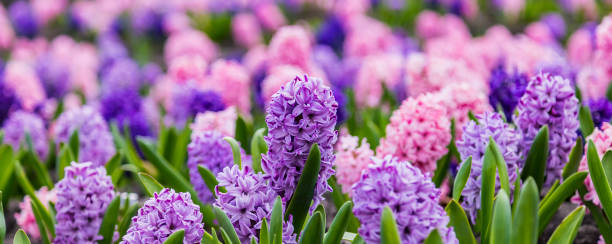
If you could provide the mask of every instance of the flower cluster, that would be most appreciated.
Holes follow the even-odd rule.
[[[12,146],[14,150],[18,150],[23,145],[27,147],[26,133],[30,138],[34,151],[41,159],[45,160],[48,154],[49,148],[44,121],[37,115],[26,111],[15,111],[3,125],[4,137],[4,142]]]
[[[361,176],[362,171],[367,168],[370,162],[370,158],[374,156],[374,153],[371,149],[365,138],[361,139],[361,143],[359,146],[359,139],[354,136],[348,135],[348,132],[343,132],[338,141],[335,165],[337,182],[342,186],[342,192],[352,195],[352,185],[357,182]]]
[[[15,219],[20,228],[24,229],[24,231],[34,239],[40,239],[40,232],[36,220],[34,213],[31,206],[32,202],[30,196],[25,196],[22,202],[18,204],[21,212],[15,213]],[[43,187],[36,192],[37,198],[44,204],[51,203],[55,204],[57,202],[57,198],[55,190],[48,190],[47,187]]]

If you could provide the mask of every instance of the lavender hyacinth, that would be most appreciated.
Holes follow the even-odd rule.
[[[515,72],[514,74],[508,74],[502,64],[492,70],[490,80],[490,89],[489,102],[493,108],[502,107],[505,117],[510,121],[511,121],[514,110],[520,98],[525,92],[528,83],[528,79],[526,75]]]
[[[203,236],[204,232],[202,221],[203,216],[200,211],[200,207],[192,202],[189,193],[177,193],[172,189],[165,188],[144,203],[143,207],[140,208],[137,216],[133,217],[131,225],[120,244],[160,243],[162,243],[173,233],[181,229],[185,229],[185,234],[183,243],[195,244],[200,242]]]
[[[38,30],[38,26],[32,6],[28,2],[20,0],[15,2],[10,6],[8,10],[10,18],[16,31],[19,35],[24,36],[29,38],[33,38],[37,34]]]
[[[98,235],[99,228],[107,208],[115,195],[114,188],[111,178],[107,175],[105,167],[96,167],[91,163],[73,163],[65,169],[65,177],[56,185],[57,199],[55,207],[57,212],[56,237],[53,241],[54,244],[93,243],[102,240],[102,236]]]
[[[26,133],[30,136],[33,148],[38,157],[44,160],[48,154],[48,143],[44,121],[37,115],[26,111],[15,111],[3,125],[4,137],[4,143],[11,145],[15,150],[19,149],[21,145],[26,145],[25,137]]]
[[[269,224],[273,206],[277,195],[268,185],[261,173],[255,173],[249,166],[245,166],[241,169],[236,165],[224,168],[217,176],[219,183],[216,189],[217,198],[215,205],[225,211],[232,222],[242,243],[247,243],[253,238],[258,241],[259,233],[264,218]],[[283,222],[283,243],[287,244],[296,243],[296,236],[293,232],[293,227],[290,220]],[[224,187],[226,192],[219,191],[219,187]]]
[[[90,106],[85,106],[80,108],[67,111],[62,114],[58,119],[54,129],[54,133],[57,143],[68,143],[70,137],[75,130],[78,130],[79,142],[79,161],[91,161],[96,166],[104,165],[115,153],[115,149],[111,134],[106,123],[101,115]]]
[[[337,139],[338,133],[335,129],[337,117],[336,113],[338,105],[330,88],[324,85],[320,79],[305,76],[303,78],[297,77],[285,85],[274,95],[267,109],[266,121],[269,131],[265,139],[269,149],[267,155],[262,155],[262,165],[271,186],[281,197],[286,204],[291,198],[303,169],[311,147],[314,143],[318,144],[321,154],[321,161],[319,175],[314,197],[314,207],[321,200],[323,193],[332,190],[327,181],[334,172],[332,166],[335,159],[333,152],[333,146]]]
[[[519,166],[519,162],[523,155],[521,148],[522,139],[519,132],[505,123],[499,114],[492,112],[488,112],[476,116],[478,123],[469,120],[464,127],[461,140],[457,140],[457,148],[461,156],[465,160],[470,156],[472,157],[471,172],[462,194],[464,200],[462,204],[464,208],[468,213],[473,223],[476,221],[477,213],[480,208],[481,176],[484,154],[489,143],[489,138],[492,138],[498,146],[503,157],[507,165],[508,173],[510,182],[514,182],[517,177],[516,171]],[[500,186],[499,177],[496,181],[496,191]]]
[[[172,105],[169,112],[171,118],[175,125],[183,125],[188,118],[207,111],[211,111],[215,112],[224,110],[226,107],[220,94],[214,91],[204,91],[199,89],[193,84],[187,84],[187,85],[176,87],[173,92]]]
[[[14,90],[7,86],[3,80],[3,76],[0,72],[0,124],[4,123],[4,122],[8,117],[11,112],[21,107],[18,99],[15,94]]]
[[[603,122],[609,122],[612,117],[612,102],[605,98],[601,98],[597,99],[588,99],[584,104],[589,107],[593,121],[596,127],[600,127]]]
[[[559,179],[563,167],[567,161],[569,153],[577,137],[577,130],[579,126],[578,116],[578,101],[569,80],[559,76],[553,76],[547,73],[540,73],[531,79],[525,93],[521,98],[517,107],[519,113],[513,118],[522,134],[526,151],[530,148],[536,135],[541,127],[545,125],[549,126],[549,156],[547,166],[547,174],[546,185],[550,185],[554,180]]]
[[[449,219],[444,210],[438,203],[440,192],[428,176],[423,174],[419,169],[406,162],[400,162],[395,158],[388,156],[383,159],[372,158],[372,162],[364,172],[358,182],[353,185],[353,197],[354,205],[353,212],[360,222],[359,235],[368,243],[380,243],[380,225],[382,212],[385,206],[389,206],[396,220],[402,243],[422,243],[432,230],[437,229],[442,237],[444,243],[459,243],[452,228],[447,227]]]
[[[36,71],[45,90],[45,94],[49,97],[57,98],[61,98],[69,91],[70,87],[70,82],[69,80],[70,76],[68,68],[60,62],[58,62],[49,55],[45,55],[38,59],[36,66]]]

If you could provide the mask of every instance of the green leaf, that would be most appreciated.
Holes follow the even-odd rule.
[[[113,137],[113,140],[119,151],[121,151],[126,158],[129,163],[139,168],[140,169],[144,169],[144,165],[134,147],[130,139],[126,140],[121,134],[116,124],[117,123],[111,123],[111,133]]]
[[[580,108],[579,112],[579,116],[580,128],[585,138],[589,136],[593,131],[595,127],[592,119],[590,109],[586,106],[582,105]]]
[[[563,169],[562,175],[563,179],[565,179],[577,171],[584,152],[584,148],[582,144],[582,138],[578,137],[574,146],[571,151],[569,155],[569,160],[568,162]]]
[[[381,218],[381,244],[396,244],[401,243],[396,223],[391,210],[388,206],[385,206]]]
[[[261,167],[261,158],[262,158],[261,154],[266,154],[268,150],[267,145],[265,142],[263,134],[264,134],[265,130],[265,128],[261,128],[257,130],[253,136],[251,143],[251,148],[252,164],[254,171],[258,173],[263,171]]]
[[[538,210],[539,234],[543,231],[562,203],[568,198],[575,193],[578,188],[583,185],[584,180],[587,176],[587,172],[578,172],[573,174],[569,177],[556,189],[554,191],[550,197],[543,201]]]
[[[78,159],[79,153],[79,148],[80,144],[79,139],[79,134],[77,129],[75,129],[72,133],[69,139],[69,146],[74,157]]]
[[[40,235],[42,243],[46,244],[50,244],[51,243],[49,239],[47,228],[42,219],[41,213],[39,208],[37,208],[35,203],[34,202],[30,202],[33,214],[34,214],[36,222]]]
[[[510,243],[511,236],[513,232],[512,227],[512,217],[510,204],[507,193],[501,188],[497,196],[495,202],[494,210],[492,220],[491,232],[489,236],[490,240],[490,243],[501,244],[506,244]]]
[[[240,142],[240,145],[249,153],[249,138],[251,137],[250,132],[249,125],[248,127],[247,123],[241,115],[238,115],[235,123],[235,137],[238,142]]]
[[[354,244],[365,244],[365,242],[358,234],[351,243]]]
[[[202,240],[201,239],[201,244],[220,244],[220,243],[217,239],[217,237],[214,228],[211,230],[213,234],[208,233],[205,229],[204,232],[204,234]],[[260,244],[266,244],[268,243],[260,242]]]
[[[227,233],[224,229],[220,229],[220,230],[222,237],[223,241],[224,239],[224,243],[232,244],[236,243],[232,241]]]
[[[517,208],[514,213],[512,221],[512,239],[511,243],[531,244],[536,244],[537,242],[538,235],[536,227],[538,227],[538,209],[539,195],[537,185],[532,177],[528,178],[523,187],[517,201]]]
[[[188,127],[189,121],[188,119],[180,134],[177,135],[176,142],[172,151],[172,157],[169,159],[173,166],[179,171],[181,171],[183,166],[185,165],[185,161],[187,156],[187,147],[190,141],[191,137],[191,130],[189,126]],[[125,128],[128,129],[130,128]]]
[[[14,159],[14,153],[10,145],[3,145],[1,146],[0,147],[0,168],[2,168],[2,170],[0,170],[0,190],[4,190],[11,178],[13,173],[15,157]]]
[[[582,221],[585,214],[585,206],[580,206],[573,211],[566,217],[565,217],[561,223],[554,232],[547,243],[552,244],[571,244],[575,238]]]
[[[479,123],[478,119],[475,116],[472,111],[468,111],[468,118],[473,121],[478,125]]]
[[[604,172],[604,169],[598,155],[594,144],[592,140],[589,140],[588,144],[587,155],[587,159],[589,171],[593,185],[599,198],[604,211],[607,216],[612,216],[612,191],[610,185]]]
[[[204,181],[207,187],[212,193],[215,198],[216,198],[216,194],[215,189],[218,184],[218,182],[216,178],[212,172],[204,166],[202,165],[198,165],[198,171],[200,175]],[[226,192],[225,188],[221,186],[219,189],[222,192]]]
[[[540,203],[542,205],[543,205],[548,201],[555,191],[559,186],[559,180],[555,180],[549,189],[547,193],[542,199]]]
[[[2,244],[5,239],[6,233],[6,224],[4,214],[3,206],[2,201],[3,203],[3,198],[2,191],[0,191],[0,244]]]
[[[41,217],[49,231],[52,237],[55,237],[55,228],[54,226],[55,222],[53,218],[45,206],[39,199],[36,195],[34,189],[28,179],[22,166],[18,161],[14,161],[15,174],[17,181],[21,188],[31,199],[33,204],[38,208],[40,213],[41,213]]]
[[[604,155],[601,162],[604,169],[604,174],[605,174],[608,181],[608,183],[612,183],[612,151],[610,150],[608,150]]]
[[[272,210],[269,235],[270,233],[270,243],[282,243],[283,226],[283,210],[282,201],[280,197],[276,198],[274,206]]]
[[[534,178],[539,189],[541,189],[544,182],[546,165],[547,165],[549,136],[548,130],[548,126],[544,125],[539,131],[534,140],[527,156],[524,168],[521,175],[522,180],[526,180],[530,176]]]
[[[118,227],[119,235],[119,239],[120,241],[125,234],[126,234],[129,227],[132,221],[131,222],[132,218],[136,215],[139,208],[140,207],[136,204],[132,204],[134,205],[129,206],[122,217]]]
[[[113,235],[115,230],[115,226],[117,222],[118,218],[118,214],[120,206],[120,196],[116,196],[107,207],[106,211],[102,220],[98,234],[104,238],[97,243],[102,244],[108,244],[112,243],[113,239]]]
[[[58,155],[57,164],[58,179],[61,180],[65,176],[64,174],[64,168],[70,166],[71,162],[75,162],[77,161],[72,152],[69,145],[63,143],[60,147],[60,151]]]
[[[492,157],[495,161],[496,167],[499,174],[501,189],[503,189],[506,193],[510,193],[510,185],[509,178],[507,170],[507,166],[502,154],[501,153],[499,148],[494,140],[490,137],[489,139],[489,143],[487,147],[487,151],[491,151]],[[485,152],[485,158],[486,156],[486,150]]]
[[[324,220],[327,220],[326,219],[326,214],[324,206],[321,204],[320,204],[315,208],[314,212],[320,212]],[[323,221],[325,222],[327,221]]]
[[[424,244],[444,244],[444,243],[437,229],[433,229],[428,236],[424,241]]]
[[[123,156],[121,152],[117,152],[106,164],[105,168],[110,175],[113,183],[116,186],[123,175],[123,173],[120,167]]]
[[[432,178],[432,180],[436,186],[436,187],[440,187],[446,176],[450,163],[452,156],[451,158],[450,152],[449,152],[439,159],[437,160],[436,165],[436,169]]]
[[[293,218],[294,233],[300,233],[314,195],[316,185],[320,169],[321,155],[317,144],[313,144],[311,148],[305,165],[295,190],[289,203],[285,216],[285,220],[287,220],[291,214]]]
[[[259,241],[260,244],[269,244],[270,242],[269,236],[268,231],[269,233],[269,228],[267,223],[267,219],[265,218],[263,218],[261,228],[260,230]]]
[[[328,231],[325,236],[323,244],[338,244],[340,243],[345,232],[348,226],[348,222],[351,216],[352,212],[351,213],[353,204],[349,201],[346,201],[338,211],[331,224]]]
[[[214,213],[220,226],[228,235],[228,236],[232,243],[241,243],[234,228],[230,220],[223,210],[215,206],[214,209]]]
[[[241,169],[242,167],[240,147],[235,139],[231,137],[224,137],[223,139],[229,143],[232,149],[234,164],[239,166]]]
[[[465,186],[470,175],[471,170],[472,158],[470,155],[461,165],[460,169],[458,172],[453,185],[453,191],[452,195],[454,200],[459,201],[462,191]]]
[[[324,232],[325,226],[323,216],[320,212],[315,212],[306,225],[299,241],[300,244],[313,243],[323,243]]]
[[[24,229],[19,229],[15,235],[14,240],[13,238],[13,243],[16,244],[29,244],[31,243],[27,235],[26,234],[23,230]]]
[[[458,203],[455,199],[450,201],[445,210],[450,218],[449,226],[453,227],[460,244],[476,244],[476,240],[472,231],[471,226],[465,213],[462,207]]]
[[[480,229],[483,234],[484,239],[482,243],[489,243],[488,235],[493,211],[494,198],[495,194],[496,170],[496,159],[488,146],[483,158],[483,162],[481,182],[481,208],[479,214],[480,221],[481,227]]]
[[[156,180],[151,176],[145,173],[139,172],[138,175],[138,180],[143,187],[147,196],[152,197],[153,197],[154,193],[159,192],[163,189],[164,189],[164,186],[162,185]]]
[[[164,242],[164,244],[182,244],[184,239],[185,231],[184,229],[180,229],[171,234]]]

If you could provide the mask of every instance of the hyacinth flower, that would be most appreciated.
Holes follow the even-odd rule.
[[[21,228],[34,239],[38,240],[41,236],[36,220],[35,215],[31,206],[32,201],[29,196],[25,196],[22,202],[19,203],[20,211],[14,215],[16,221],[20,228]],[[55,189],[49,190],[45,187],[43,187],[36,192],[36,196],[43,204],[47,203],[51,203],[56,204],[57,200]]]
[[[336,177],[337,181],[342,187],[342,191],[352,196],[352,186],[360,179],[362,171],[370,164],[370,158],[374,156],[374,153],[364,137],[360,142],[358,138],[347,134],[349,132],[343,131],[338,141],[335,165],[336,169]]]
[[[515,72],[511,74],[508,73],[503,65],[499,65],[491,71],[491,75],[489,79],[490,92],[489,97],[489,101],[492,107],[496,110],[501,107],[502,110],[506,119],[512,121],[513,112],[518,104],[519,100],[524,93],[528,83],[528,79],[526,75]]]
[[[591,112],[591,116],[595,127],[600,127],[606,122],[610,121],[612,118],[612,102],[606,98],[601,98],[597,99],[589,99],[585,101],[585,105],[588,106]]]
[[[21,110],[19,110],[11,114],[10,116],[4,124],[2,128],[4,132],[3,144],[4,143],[11,145],[14,150],[18,150],[22,145],[27,147],[26,134],[30,137],[33,149],[37,156],[43,160],[47,158],[49,147],[49,142],[47,138],[47,134],[44,121],[36,114]]]

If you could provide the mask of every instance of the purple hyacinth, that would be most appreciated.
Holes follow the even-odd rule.
[[[100,73],[104,74],[117,60],[123,59],[129,57],[127,49],[121,41],[119,37],[111,32],[107,32],[98,39],[98,43],[100,62]]]
[[[38,59],[36,66],[36,71],[39,78],[45,90],[45,94],[49,97],[57,98],[61,98],[70,90],[69,72],[68,68],[60,62],[58,62],[49,55],[45,55]]]
[[[597,99],[588,99],[584,104],[589,107],[593,121],[596,127],[600,127],[603,122],[609,122],[612,118],[612,102],[605,98],[601,98]]]
[[[574,144],[577,137],[577,130],[579,126],[578,116],[578,109],[579,105],[573,87],[568,79],[558,76],[553,76],[547,73],[540,73],[532,78],[528,85],[525,93],[521,98],[517,107],[519,113],[513,118],[523,137],[523,143],[526,151],[530,148],[537,133],[542,126],[547,125],[549,129],[549,156],[547,166],[547,177],[546,184],[549,185],[559,178],[564,165],[567,162],[569,153]]]
[[[333,95],[335,99],[338,104],[337,115],[337,123],[339,124],[343,123],[348,116],[347,115],[348,111],[346,109],[346,97],[342,91],[341,89],[334,87],[332,89]]]
[[[20,0],[15,2],[8,8],[9,16],[16,31],[18,35],[23,36],[30,38],[35,37],[38,31],[38,26],[32,6],[28,2]]]
[[[158,243],[162,243],[173,233],[181,229],[185,230],[185,234],[183,243],[192,244],[200,243],[204,233],[202,221],[203,216],[200,211],[200,207],[192,202],[189,193],[177,193],[172,189],[165,188],[146,201],[143,206],[138,211],[137,216],[133,217],[131,225],[120,244]]]
[[[163,73],[163,72],[161,68],[158,64],[151,62],[143,66],[141,70],[142,78],[143,82],[150,85],[155,84],[159,76],[160,77]]]
[[[242,243],[247,243],[253,238],[257,241],[264,217],[270,223],[271,212],[277,195],[269,186],[261,173],[256,173],[248,166],[244,166],[242,170],[236,165],[224,168],[217,176],[219,183],[216,189],[217,198],[215,205],[222,209],[228,216],[233,224]],[[283,243],[287,244],[296,243],[296,236],[293,232],[293,227],[290,220],[283,222]],[[226,192],[219,191],[219,187],[224,187]]]
[[[129,58],[121,58],[117,59],[101,73],[102,89],[104,93],[112,92],[119,89],[127,89],[138,90],[141,85],[141,78],[140,69],[137,63],[133,60]]]
[[[172,103],[169,113],[175,125],[182,126],[189,117],[193,117],[199,113],[202,113],[207,111],[211,111],[215,112],[224,110],[226,107],[221,96],[218,92],[208,90],[204,91],[197,88],[192,84],[187,84],[187,85],[176,87],[173,92]]]
[[[100,103],[101,103],[101,113],[104,118],[108,121],[121,117],[125,117],[135,113],[139,112],[141,108],[142,100],[137,90],[133,89],[113,89],[113,91],[110,91],[102,95]]]
[[[511,121],[514,110],[520,98],[525,92],[528,82],[528,77],[515,71],[512,75],[507,73],[503,65],[500,65],[492,70],[490,79],[489,80],[490,89],[489,102],[493,108],[502,107],[505,117],[510,121]]]
[[[13,89],[6,85],[3,79],[3,75],[0,74],[0,124],[4,123],[4,121],[9,117],[10,113],[20,108],[20,103]]]
[[[336,50],[340,50],[344,42],[345,36],[345,31],[340,19],[334,15],[329,15],[324,21],[321,25],[317,33],[316,37],[318,43],[329,46]]]
[[[49,148],[44,121],[36,114],[24,111],[15,111],[3,125],[4,137],[4,143],[11,145],[15,150],[19,149],[21,145],[26,145],[25,137],[26,133],[30,136],[33,148],[36,154],[43,160],[47,157]]]
[[[79,153],[78,157],[79,161],[90,161],[96,166],[104,165],[116,152],[112,137],[107,124],[99,113],[90,106],[85,106],[80,108],[71,110],[65,112],[58,118],[54,129],[54,133],[57,143],[68,143],[69,139],[74,131],[78,129],[79,145]]]
[[[545,24],[549,29],[555,38],[559,40],[565,37],[566,31],[566,27],[565,22],[563,18],[560,14],[556,13],[552,13],[546,15],[541,18],[541,22]]]
[[[57,199],[55,207],[57,214],[56,237],[53,241],[54,244],[95,243],[103,238],[98,233],[98,232],[107,208],[115,195],[113,184],[104,167],[96,167],[91,163],[78,163],[72,162],[71,166],[65,167],[65,177],[56,185]]]
[[[470,155],[472,157],[471,172],[462,194],[464,200],[462,204],[464,208],[470,216],[473,223],[476,221],[477,213],[480,208],[481,176],[484,154],[491,138],[495,141],[507,165],[508,173],[510,182],[514,182],[517,177],[516,171],[519,166],[519,162],[523,155],[521,148],[522,139],[519,131],[518,131],[506,124],[498,113],[490,112],[477,115],[478,124],[473,121],[469,121],[464,125],[463,130],[462,138],[457,141],[457,148],[463,160],[467,159]],[[496,191],[500,188],[499,177],[496,180]]]
[[[353,185],[353,199],[354,205],[353,212],[360,222],[359,235],[368,243],[380,243],[380,230],[381,216],[385,205],[390,208],[396,221],[402,243],[422,243],[432,230],[437,229],[442,237],[444,243],[458,243],[452,228],[447,227],[449,219],[444,210],[438,203],[440,192],[428,176],[423,174],[419,169],[406,162],[400,162],[395,158],[388,156],[383,159],[372,157],[372,162],[363,173],[359,181]]]
[[[267,155],[262,155],[262,167],[270,181],[270,185],[286,203],[290,200],[294,191],[307,159],[311,146],[317,142],[321,153],[321,161],[319,174],[314,196],[314,207],[321,200],[323,193],[332,190],[327,181],[334,172],[332,166],[335,159],[333,152],[333,146],[337,139],[338,133],[335,129],[337,117],[336,113],[338,105],[330,88],[324,85],[320,79],[305,76],[303,78],[297,77],[285,85],[274,95],[267,109],[266,122],[269,131],[265,139],[269,149]]]

